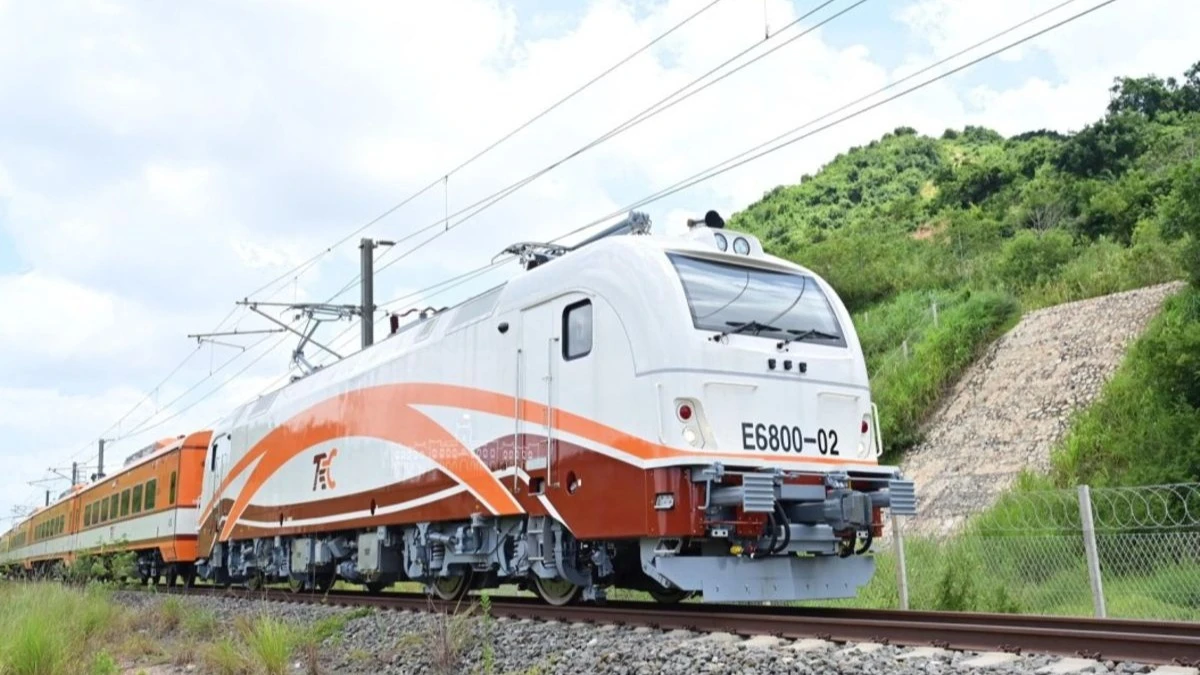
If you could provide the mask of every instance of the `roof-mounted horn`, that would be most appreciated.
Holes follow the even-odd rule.
[[[687,223],[689,228],[691,228],[701,224],[709,228],[716,229],[724,229],[725,225],[725,221],[716,210],[709,210],[705,215],[704,220],[696,219],[688,219]]]

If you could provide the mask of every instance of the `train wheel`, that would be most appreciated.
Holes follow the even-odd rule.
[[[329,573],[317,576],[316,583],[316,588],[318,592],[325,593],[329,591],[336,582],[336,575],[333,571]]]
[[[567,605],[577,599],[583,588],[563,579],[544,579],[535,575],[533,579],[534,591],[546,603],[557,606]]]
[[[253,591],[261,590],[264,586],[264,578],[261,572],[255,570],[248,578],[246,582],[246,586],[248,590]]]
[[[466,596],[470,588],[470,577],[467,573],[462,575],[447,577],[436,577],[430,586],[435,596],[444,601],[457,601]]]

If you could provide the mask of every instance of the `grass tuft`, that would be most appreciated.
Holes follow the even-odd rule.
[[[243,637],[251,653],[269,675],[282,675],[287,672],[292,654],[300,642],[300,635],[296,628],[290,624],[267,615],[261,615],[243,632]]]
[[[229,637],[223,637],[204,650],[202,660],[206,670],[214,675],[247,675],[253,672],[252,662],[244,647]]]

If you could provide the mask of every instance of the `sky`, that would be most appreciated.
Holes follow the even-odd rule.
[[[1056,0],[835,0],[794,26],[792,21],[821,4],[815,0],[719,0],[679,29],[465,166],[467,160],[713,0],[444,0],[428,3],[215,0],[188,4],[87,0],[66,4],[0,0],[0,308],[0,520],[65,489],[72,460],[94,468],[97,438],[109,438],[106,469],[157,438],[189,433],[287,380],[295,340],[275,334],[236,336],[201,345],[188,334],[273,327],[236,300],[355,303],[358,266],[359,236],[405,241],[380,254],[376,301],[403,298],[391,309],[452,304],[521,271],[511,262],[432,297],[421,289],[487,264],[510,242],[556,238],[854,100],[1060,2]],[[661,232],[711,208],[730,215],[780,184],[794,183],[848,149],[904,125],[930,135],[976,123],[1009,134],[1044,128],[1074,132],[1102,115],[1115,76],[1179,75],[1200,56],[1193,46],[1200,4],[1168,0],[1120,0],[1014,49],[719,176],[642,207]],[[844,9],[844,13],[680,103],[577,155],[464,221],[475,203],[577,151],[743,50],[752,50],[717,75],[766,52]],[[935,75],[1099,3],[1079,0],[929,73]],[[354,325],[324,324],[316,334],[344,355],[359,348]],[[439,235],[411,256],[398,257],[431,235]],[[379,217],[430,184],[420,196]],[[310,360],[331,360],[309,347]]]

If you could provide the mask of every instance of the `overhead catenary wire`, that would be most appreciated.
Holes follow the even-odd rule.
[[[640,47],[539,112],[478,152],[449,170],[439,175],[436,179],[315,254],[250,292],[245,297],[254,296],[271,289],[280,282],[299,277],[314,266],[322,258],[357,235],[363,232],[443,182],[448,182],[450,176],[460,171],[481,158],[537,121],[584,91],[714,7],[723,0],[711,0]],[[161,387],[195,356],[198,349],[191,352],[141,400],[115,423],[96,436],[101,437],[116,428],[147,401]],[[236,306],[218,322],[211,332],[219,331],[241,307]],[[86,452],[95,441],[90,440],[69,457],[74,458]],[[334,297],[341,295],[345,290],[337,292]]]
[[[711,0],[711,1],[672,26],[668,29],[569,93],[453,168],[443,173],[420,189],[395,204],[310,258],[307,262],[316,260],[363,232],[435,187],[448,181],[449,177],[462,170],[537,121],[598,82],[718,4],[723,0]],[[249,294],[251,296],[261,292],[289,276],[297,268],[293,268]]]
[[[137,427],[112,441],[120,441],[160,427],[168,421],[175,419],[180,415],[206,399],[259,361],[286,341],[289,336],[285,334],[274,342],[271,346],[253,359],[233,376],[205,395],[169,416],[152,424],[148,424],[155,416],[150,417]],[[163,410],[169,409],[203,384],[242,356],[270,339],[273,335],[268,335],[251,344],[245,351],[225,361],[209,375],[195,383],[165,406]]]
[[[556,168],[651,118],[656,116],[825,25],[868,1],[858,0],[806,30],[696,89],[674,100],[676,96],[770,40],[831,4],[837,0],[826,0],[817,6],[793,20],[778,31],[763,38],[724,61],[608,131],[560,159],[509,185],[451,214],[446,215],[396,240],[398,244],[436,227],[443,227],[439,232],[429,238],[423,245],[428,244]],[[339,296],[351,289],[360,281],[360,275],[355,275],[335,296]],[[397,262],[392,260],[377,268],[376,272],[381,272]],[[449,219],[462,215],[471,212],[451,225]]]
[[[496,269],[514,259],[516,256],[510,256],[471,270],[442,281],[425,288],[394,298],[379,305],[383,307],[419,297],[432,298]],[[251,400],[257,399],[284,382],[290,376],[286,372],[271,382],[258,392]],[[352,324],[329,340],[329,344],[336,346],[341,346],[340,341],[355,328]],[[205,426],[211,426],[220,420],[223,414],[210,422]],[[386,314],[375,321],[377,324],[385,318]],[[215,389],[213,393],[223,387],[226,382]],[[331,362],[319,364],[323,367]]]
[[[768,145],[799,132],[855,104],[896,86],[955,58],[1077,0],[1067,0],[1052,8],[1046,10],[1007,29],[920,70],[896,82],[802,124],[721,162],[627,205],[622,208],[550,240],[554,242],[604,223],[633,209],[639,208],[701,183],[827,130],[950,76],[1080,18],[1117,0],[1107,0],[1033,33],[897,93],[814,129],[797,137],[763,150]]]
[[[697,184],[838,125],[968,68],[1084,16],[1117,0],[1107,0],[1056,23],[952,69],[928,79],[899,93],[842,117],[801,136],[727,166],[732,160],[736,160],[818,122],[869,98],[897,86],[1034,21],[1077,0],[1066,0],[1058,5],[1030,17],[1006,29],[921,69],[901,79],[820,116],[737,155],[624,207],[618,211],[551,239],[551,243],[571,236],[626,212],[653,202]],[[452,281],[485,271],[499,264],[494,262],[446,281]],[[421,296],[421,291],[383,303],[381,307],[412,297]],[[405,255],[413,253],[411,248]]]
[[[979,63],[1082,17],[1117,0],[1107,0],[1045,28],[920,83],[888,98],[861,109],[803,135],[745,159],[742,158],[778,140],[809,127],[854,105],[895,87],[996,39],[1003,36],[1078,0],[1067,0],[1034,15],[1015,24],[1006,29],[912,73],[898,80],[826,113],[756,146],[626,206],[619,210],[549,240],[555,242],[610,220],[629,211],[659,200],[677,192],[700,183],[766,155],[822,132]],[[723,166],[739,159],[741,160],[729,166]],[[395,300],[383,304],[393,304]],[[412,254],[411,250],[403,255]],[[487,269],[490,265],[478,269]]]
[[[170,421],[174,420],[223,389],[272,352],[287,340],[289,336],[284,335],[235,373],[194,401],[167,417],[149,424],[153,417],[145,421],[138,427],[113,441],[122,440],[160,427]],[[380,305],[380,307],[416,297],[434,297],[498,267],[513,258],[499,260],[394,299]],[[180,401],[206,381],[221,371],[243,355],[240,354],[225,361],[207,377],[198,382],[167,404],[163,409],[168,409]],[[329,344],[334,345],[356,327],[352,324],[329,340]],[[255,397],[260,396],[279,384],[288,377],[286,373],[274,380]],[[247,346],[247,353],[272,338],[268,335]]]
[[[836,0],[826,0],[777,31],[756,42],[599,137],[560,160],[490,196],[399,239],[396,243],[400,243],[441,224],[444,228],[403,254],[379,267],[376,272],[383,271],[439,238],[451,229],[472,218],[563,163],[661,113],[808,34],[867,1],[859,0],[808,29],[713,80],[673,101],[670,100],[694,85],[831,4]],[[644,46],[591,80],[491,145],[349,234],[321,252],[257,289],[249,295],[254,295],[289,277],[296,269],[312,267],[318,259],[426,192],[520,131],[667,36],[717,4],[721,0],[714,0]],[[361,278],[357,275],[330,298],[331,302],[355,286]],[[474,208],[473,212],[451,225],[448,220]],[[232,312],[218,324],[217,330],[232,316]],[[377,262],[387,255],[385,251],[376,257]]]

